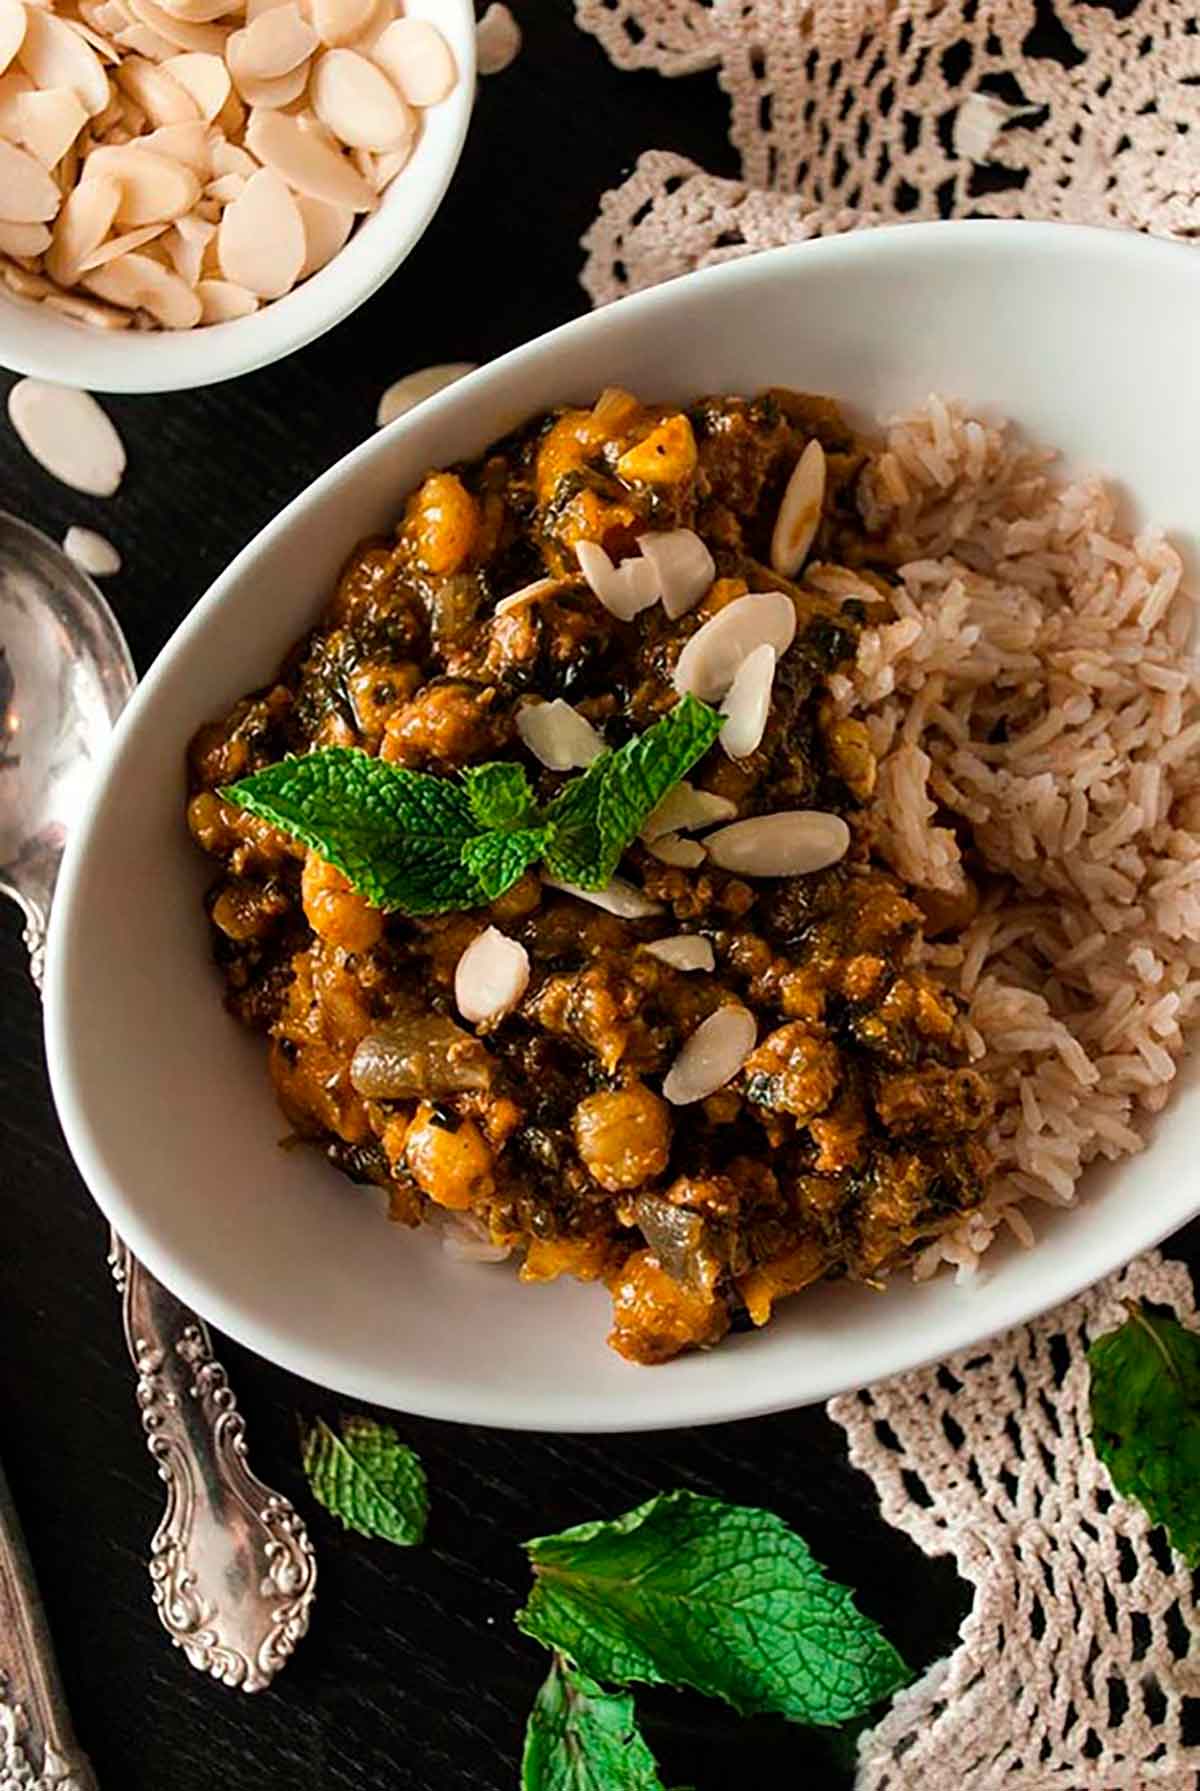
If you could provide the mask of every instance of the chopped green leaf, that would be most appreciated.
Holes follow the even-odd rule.
[[[463,865],[480,890],[485,901],[495,901],[518,880],[527,868],[541,859],[544,854],[548,838],[548,828],[537,828],[481,834],[466,843],[462,850]]]
[[[537,803],[524,768],[513,762],[490,762],[465,769],[462,774],[471,813],[478,827],[489,830],[526,828],[536,823],[538,816]]]
[[[731,1703],[741,1713],[772,1712],[808,1724],[831,1725],[850,1720],[905,1683],[909,1675],[901,1658],[874,1623],[858,1611],[849,1590],[829,1580],[801,1538],[770,1513],[680,1491],[659,1496],[613,1522],[593,1522],[525,1544],[535,1571],[534,1591],[516,1621],[535,1640],[568,1656],[596,1680],[624,1685],[637,1681],[688,1686]]]
[[[664,1791],[655,1761],[637,1726],[632,1699],[628,1694],[609,1693],[567,1661],[557,1657],[529,1716],[522,1761],[521,1791]]]
[[[1165,1526],[1171,1544],[1192,1569],[1200,1565],[1200,1333],[1186,1328],[1173,1319],[1155,1317],[1138,1304],[1129,1302],[1129,1318],[1119,1329],[1097,1339],[1088,1350],[1092,1436],[1097,1455],[1108,1469],[1117,1492],[1140,1503],[1154,1522]]]
[[[412,1545],[422,1541],[428,1512],[427,1479],[417,1454],[401,1442],[393,1428],[363,1416],[343,1420],[340,1437],[319,1418],[303,1439],[303,1466],[315,1498],[346,1527],[363,1535],[379,1537],[399,1545]]]
[[[620,858],[661,800],[714,744],[724,719],[710,707],[687,694],[666,716],[613,752],[602,754],[582,775],[572,780],[551,804],[546,814],[553,831],[546,862],[553,875],[584,888],[602,888],[613,876]]]
[[[221,791],[221,795],[303,842],[344,873],[369,902],[386,911],[401,909],[415,915],[475,906],[481,897],[461,859],[463,844],[477,832],[464,787],[454,780],[419,773],[387,763],[356,749],[336,747],[282,760]]]

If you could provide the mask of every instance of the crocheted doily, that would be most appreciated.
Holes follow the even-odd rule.
[[[1200,231],[1200,12],[1184,0],[995,0],[576,0],[577,16],[620,67],[677,76],[714,68],[731,104],[731,137],[742,159],[743,179],[717,179],[681,156],[652,149],[609,195],[585,241],[584,286],[596,304],[697,268],[789,242],[905,219],[957,215],[1052,218],[1124,226],[1185,238]],[[860,1742],[857,1791],[1194,1791],[1200,1780],[1200,1627],[1192,1578],[1137,1507],[1117,1498],[1088,1441],[1086,1343],[1123,1320],[1122,1298],[1147,1298],[1195,1320],[1189,1273],[1152,1253],[1047,1317],[948,1362],[830,1402],[829,1412],[848,1432],[851,1459],[877,1487],[884,1517],[931,1555],[951,1555],[976,1595],[955,1653],[929,1670]]]

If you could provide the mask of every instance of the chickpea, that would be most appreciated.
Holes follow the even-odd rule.
[[[301,889],[304,912],[312,928],[322,939],[347,951],[364,951],[375,945],[382,935],[384,916],[354,890],[346,877],[311,850],[305,860]]]
[[[602,1187],[613,1192],[641,1185],[663,1173],[668,1163],[671,1140],[671,1119],[667,1105],[641,1082],[634,1082],[624,1089],[588,1096],[576,1106],[573,1123],[576,1147],[589,1172]]]
[[[405,1166],[423,1192],[438,1205],[461,1211],[493,1191],[492,1154],[478,1127],[468,1118],[448,1123],[429,1102],[421,1102],[405,1138]]]

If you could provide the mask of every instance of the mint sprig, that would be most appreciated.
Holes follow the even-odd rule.
[[[828,1578],[802,1539],[768,1511],[732,1505],[683,1490],[657,1497],[612,1522],[591,1522],[525,1544],[536,1576],[532,1595],[516,1621],[529,1636],[575,1661],[580,1670],[599,1682],[685,1685],[727,1702],[743,1714],[772,1712],[806,1724],[833,1725],[855,1718],[908,1680],[908,1669],[876,1624],[856,1609],[851,1592]]]
[[[1186,1328],[1173,1319],[1157,1317],[1135,1302],[1128,1302],[1129,1317],[1120,1328],[1097,1339],[1087,1352],[1091,1378],[1090,1403],[1093,1444],[1119,1495],[1140,1502],[1152,1521],[1165,1527],[1172,1546],[1192,1569],[1200,1565],[1200,1333]]]
[[[370,903],[381,910],[426,915],[478,906],[496,900],[532,865],[543,860],[553,876],[587,889],[603,888],[654,808],[710,748],[721,729],[722,717],[706,705],[687,695],[662,719],[617,750],[604,752],[540,811],[524,768],[516,762],[493,762],[467,768],[461,775],[441,777],[396,766],[353,748],[325,748],[272,765],[222,790],[221,795],[311,848],[339,870]]]
[[[521,1769],[521,1791],[664,1791],[655,1761],[637,1725],[632,1696],[607,1691],[571,1663],[557,1656],[540,1690],[528,1720]]]
[[[303,1468],[316,1499],[348,1529],[405,1546],[422,1541],[428,1512],[427,1478],[419,1458],[390,1427],[364,1416],[344,1419],[340,1436],[319,1418],[303,1439]]]

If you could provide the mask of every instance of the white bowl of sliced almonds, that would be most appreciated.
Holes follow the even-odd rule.
[[[279,359],[324,332],[369,297],[399,265],[427,227],[450,181],[469,123],[475,72],[474,19],[467,0],[147,0],[61,0],[53,7],[0,0],[0,362],[21,372],[100,391],[159,391],[210,384]]]

